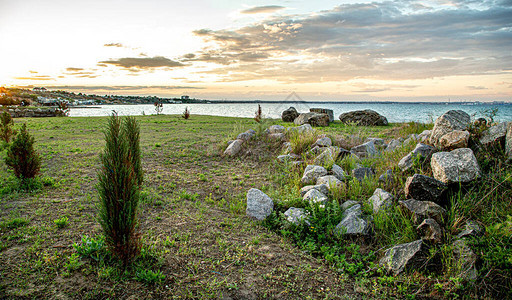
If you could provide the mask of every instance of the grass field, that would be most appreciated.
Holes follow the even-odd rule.
[[[104,146],[103,130],[108,118],[47,118],[15,119],[16,127],[25,122],[36,141],[36,148],[42,157],[41,176],[30,190],[22,190],[3,161],[7,151],[0,151],[0,272],[0,298],[104,299],[191,298],[261,299],[271,298],[290,299],[346,299],[390,297],[419,298],[450,298],[460,295],[461,288],[457,281],[443,275],[438,277],[417,273],[398,279],[383,274],[371,276],[381,245],[399,240],[395,237],[378,236],[380,241],[348,240],[343,243],[343,260],[338,256],[338,248],[321,245],[322,239],[300,242],[288,230],[270,222],[258,223],[245,216],[246,192],[253,187],[260,189],[279,201],[278,208],[282,209],[298,201],[298,187],[293,184],[303,171],[293,171],[277,163],[275,158],[280,152],[280,147],[259,137],[245,144],[240,157],[228,158],[221,156],[227,141],[249,128],[261,132],[272,124],[284,124],[276,120],[266,120],[262,125],[248,119],[193,115],[188,121],[174,115],[138,116],[141,128],[141,144],[145,179],[140,208],[140,229],[143,236],[143,247],[140,257],[125,271],[102,250],[101,230],[97,218],[97,172],[100,168],[99,155]],[[335,139],[341,136],[354,145],[368,137],[392,138],[420,132],[429,126],[414,124],[393,124],[382,128],[346,126],[336,123],[320,131]],[[383,159],[364,161],[381,173],[393,166],[413,145]],[[376,186],[370,183],[346,193],[364,201]],[[491,223],[503,220],[506,211],[497,213]],[[390,191],[399,194],[399,187],[395,184]]]

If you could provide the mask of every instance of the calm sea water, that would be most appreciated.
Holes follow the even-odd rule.
[[[494,120],[501,121],[512,121],[512,104],[497,105],[487,104],[472,105],[452,104],[431,104],[427,103],[413,104],[401,104],[393,103],[385,104],[381,103],[375,104],[363,104],[359,103],[339,104],[297,103],[293,103],[279,104],[275,103],[265,104],[261,104],[261,106],[264,117],[273,118],[280,118],[282,111],[293,105],[300,112],[308,112],[310,108],[325,108],[333,110],[335,119],[342,113],[356,110],[371,109],[376,111],[386,117],[389,122],[407,122],[411,121],[428,122],[436,118],[449,110],[459,109],[477,117],[485,117],[488,110],[499,109]],[[191,114],[253,118],[257,109],[258,104],[247,104],[164,104],[162,114],[182,114],[186,106],[190,110]],[[70,111],[70,116],[82,117],[91,116],[108,116],[114,110],[120,115],[145,115],[155,114],[155,110],[153,105],[150,104],[146,105],[107,105],[91,106],[87,108],[73,107]]]

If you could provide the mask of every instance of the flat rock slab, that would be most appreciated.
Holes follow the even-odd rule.
[[[417,224],[421,223],[424,219],[431,218],[435,220],[440,224],[443,224],[446,217],[446,210],[440,206],[433,202],[429,201],[420,201],[413,199],[399,201],[400,206],[407,212],[412,215],[414,223]]]
[[[471,148],[461,148],[448,152],[440,152],[436,153],[432,156],[431,163],[432,170],[435,178],[436,179],[445,183],[448,184],[461,182],[466,183],[474,180],[480,176],[480,168]]]
[[[332,146],[332,140],[328,137],[324,137],[317,139],[317,141],[311,146],[313,147],[317,146],[322,147],[327,147]]]
[[[404,271],[409,269],[413,269],[422,265],[426,259],[425,246],[423,240],[418,240],[413,242],[397,245],[391,248],[387,249],[385,253],[383,258],[379,261],[380,266],[384,267],[388,272],[397,275]]]
[[[258,189],[252,188],[247,192],[247,202],[246,215],[254,218],[258,220],[263,220],[271,214],[273,210],[274,206],[273,200],[267,195]]]
[[[443,202],[442,201],[445,193],[447,189],[447,185],[444,183],[434,178],[419,174],[415,174],[414,176],[407,178],[404,189],[405,194],[406,198],[411,198],[422,201],[431,201],[437,203]]]

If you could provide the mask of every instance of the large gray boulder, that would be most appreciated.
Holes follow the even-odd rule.
[[[507,122],[503,122],[498,124],[491,127],[483,132],[481,137],[479,141],[483,146],[489,145],[495,143],[502,144],[500,143],[504,141],[507,134],[507,128],[508,124]]]
[[[392,206],[394,199],[393,195],[379,188],[377,188],[374,192],[372,196],[368,199],[368,201],[371,205],[373,209],[373,213],[375,214],[379,212],[380,210],[388,208]]]
[[[323,114],[319,113],[310,112],[308,113],[301,113],[294,121],[295,125],[300,125],[309,124],[313,126],[317,126],[324,127],[329,126],[329,117],[327,114]]]
[[[328,201],[328,197],[322,193],[315,189],[311,189],[304,195],[303,200],[306,201],[307,201],[311,203],[315,203],[324,204]]]
[[[225,155],[232,157],[239,153],[241,149],[241,147],[244,141],[241,139],[237,139],[232,142],[229,145],[224,152],[224,156]]]
[[[439,144],[441,137],[450,132],[457,130],[466,130],[470,124],[471,119],[469,115],[465,112],[461,110],[450,110],[445,113],[438,118],[436,120],[430,136],[430,143],[437,147]]]
[[[418,143],[413,151],[411,151],[408,155],[404,157],[399,161],[398,166],[402,171],[406,171],[412,168],[414,165],[415,160],[418,160],[420,163],[426,161],[428,162],[431,158],[431,157],[435,150],[433,147],[422,143]]]
[[[413,199],[398,201],[403,210],[411,215],[415,224],[421,223],[424,219],[431,218],[435,220],[440,224],[443,224],[447,213],[445,209],[433,202],[429,201],[420,201]]]
[[[247,202],[246,215],[254,218],[258,220],[263,220],[271,214],[273,210],[274,206],[273,200],[267,195],[258,189],[252,188],[247,192]]]
[[[291,107],[282,112],[282,121],[287,122],[292,122],[300,115],[294,107]]]
[[[431,163],[432,170],[435,178],[447,184],[462,182],[463,184],[474,180],[480,176],[480,168],[471,148],[461,148],[448,152],[440,152],[436,153],[432,156]]]
[[[309,217],[303,208],[300,208],[290,207],[284,214],[288,222],[298,225],[302,222],[310,226]]]
[[[314,185],[319,177],[327,175],[327,171],[324,167],[316,165],[308,165],[305,170],[303,176],[300,182],[304,185]]]
[[[415,174],[415,175],[407,178],[404,189],[405,194],[406,198],[411,198],[422,201],[431,201],[436,203],[440,203],[443,199],[443,195],[447,189],[447,185],[444,183],[434,178],[419,174]]]
[[[349,124],[354,124],[360,126],[383,126],[388,125],[387,118],[372,110],[359,110],[340,114],[339,118],[342,123]]]
[[[369,221],[362,216],[361,204],[355,204],[344,211],[342,217],[342,221],[337,225],[335,229],[335,233],[340,235],[344,234],[349,235],[368,235],[371,229],[371,225]]]
[[[452,150],[460,148],[467,148],[470,135],[469,131],[463,130],[465,131],[459,130],[455,130],[453,131],[448,133],[442,136],[439,141],[439,147],[444,150]]]
[[[411,269],[415,269],[423,265],[427,257],[427,253],[425,244],[422,240],[418,240],[413,242],[397,245],[391,248],[387,249],[385,253],[383,258],[378,263],[383,267],[390,273],[397,275],[404,271]]]
[[[310,108],[310,112],[312,112],[326,114],[329,116],[329,122],[334,122],[334,117],[333,110],[329,109],[317,108]]]

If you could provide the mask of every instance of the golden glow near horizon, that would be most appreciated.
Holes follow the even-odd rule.
[[[397,2],[343,1],[247,1],[243,2],[203,0],[191,2],[155,0],[70,1],[0,0],[0,86],[41,86],[59,88],[77,92],[105,94],[176,96],[184,94],[206,99],[249,99],[282,100],[293,90],[306,100],[441,100],[512,100],[512,6],[508,0],[485,1],[443,0]]]

